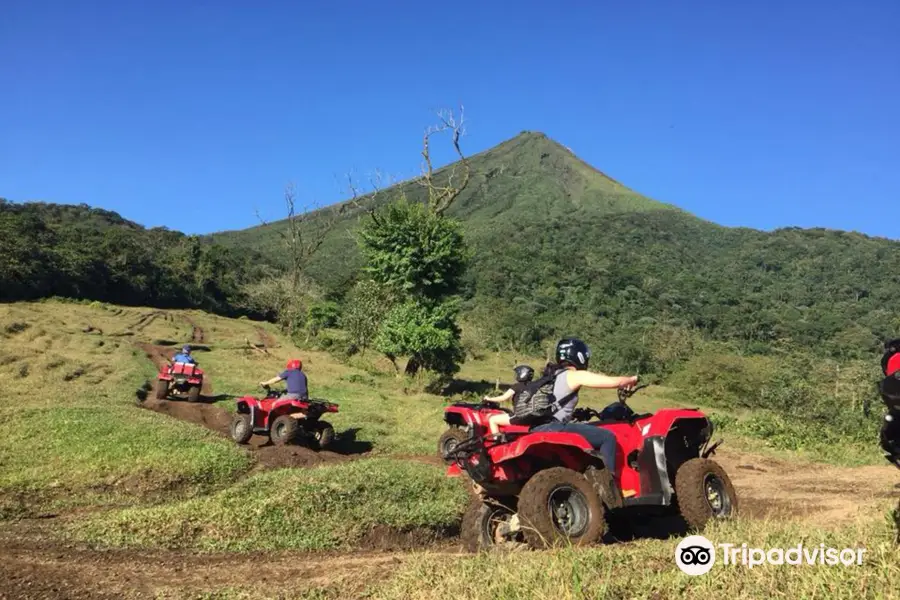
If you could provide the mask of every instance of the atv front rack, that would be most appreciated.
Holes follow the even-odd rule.
[[[471,477],[474,482],[482,483],[489,479],[491,474],[491,461],[485,444],[486,436],[477,436],[461,442],[445,454],[444,458],[454,462]]]

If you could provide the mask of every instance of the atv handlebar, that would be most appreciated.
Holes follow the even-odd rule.
[[[628,399],[638,391],[647,387],[650,384],[644,384],[631,388],[617,388],[617,396],[620,403],[625,404]]]
[[[589,421],[592,418],[596,417],[597,419],[601,419],[601,413],[593,408],[587,407],[580,407],[582,408],[577,408],[573,411],[572,416],[574,421],[583,422]]]

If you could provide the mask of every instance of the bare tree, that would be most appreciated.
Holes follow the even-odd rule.
[[[438,111],[439,124],[430,127],[424,132],[422,156],[423,158],[422,175],[417,181],[428,190],[428,205],[434,213],[439,215],[443,214],[466,187],[470,181],[471,167],[469,162],[462,152],[460,146],[460,139],[465,133],[464,107],[460,106],[458,118],[449,108]],[[430,150],[431,136],[441,133],[449,133],[454,150],[460,160],[449,167],[450,171],[447,176],[445,184],[441,185],[435,182],[433,165]],[[462,171],[461,175],[456,172],[461,167]]]
[[[285,229],[275,229],[284,242],[287,251],[290,270],[291,290],[295,293],[299,293],[304,273],[311,259],[319,249],[329,234],[349,207],[347,203],[322,209],[316,208],[297,213],[296,192],[293,182],[285,187],[284,197],[286,212]],[[271,226],[259,214],[257,209],[257,217],[264,226]]]

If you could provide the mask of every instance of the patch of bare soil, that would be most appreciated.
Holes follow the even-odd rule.
[[[266,469],[304,467],[312,467],[327,463],[341,462],[354,459],[354,455],[346,455],[324,450],[317,451],[304,446],[294,445],[276,446],[270,444],[265,440],[256,435],[249,447],[254,453],[261,467]]]
[[[895,498],[897,493],[893,488],[897,480],[897,470],[888,465],[882,466],[843,467],[797,462],[736,452],[723,447],[716,451],[715,459],[728,472],[739,496],[741,513],[752,518],[792,518],[824,525],[840,523],[852,520],[858,515],[870,515],[882,507],[885,494]]]
[[[360,454],[345,454],[324,450],[317,451],[304,446],[291,444],[282,446],[273,445],[265,436],[254,435],[244,448],[252,452],[258,463],[255,470],[296,467],[311,467],[323,464],[351,460]],[[148,398],[141,403],[141,407],[187,422],[204,427],[230,439],[230,425],[233,415],[220,406],[202,403],[189,403],[181,401],[159,400]]]
[[[288,591],[296,593],[315,587],[338,586],[347,593],[347,598],[358,597],[369,584],[386,576],[409,556],[399,552],[309,553],[294,552],[238,554],[202,554],[168,551],[97,550],[71,545],[50,544],[37,541],[25,541],[19,536],[4,536],[3,543],[0,547],[0,599],[73,599],[152,598],[164,592],[177,590],[180,594],[205,592],[229,587],[255,589],[262,597]]]
[[[256,327],[257,334],[261,343],[264,348],[271,348],[276,346],[276,341],[273,337],[261,327]]]
[[[174,349],[164,347],[164,346],[152,344],[144,342],[137,342],[136,344],[145,354],[148,359],[159,369],[168,363],[169,360],[173,357],[176,352]]]
[[[184,320],[192,327],[192,343],[202,343],[207,342],[205,332],[201,327],[199,327],[193,319],[187,316],[183,316]]]
[[[231,420],[231,415],[222,407],[201,402],[191,403],[184,401],[158,400],[154,398],[148,398],[142,403],[142,407],[194,424],[199,425],[225,436],[229,435],[229,427]]]

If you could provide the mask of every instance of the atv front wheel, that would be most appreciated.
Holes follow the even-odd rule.
[[[284,445],[293,442],[296,438],[299,428],[298,420],[288,415],[284,415],[277,418],[271,426],[270,435],[270,439],[274,445]]]
[[[451,452],[459,443],[468,439],[468,434],[463,430],[456,427],[451,427],[441,435],[438,441],[438,456],[447,464],[451,464],[453,461],[446,458],[447,453]]]
[[[250,415],[246,414],[236,414],[233,419],[230,428],[231,437],[239,444],[245,444],[252,437],[253,431]]]
[[[604,505],[591,484],[582,473],[563,467],[555,467],[536,473],[523,487],[519,497],[518,512],[526,541],[534,548],[546,548],[569,544],[580,546],[596,543],[607,531]]]
[[[682,464],[676,472],[675,481],[676,498],[680,513],[690,527],[700,531],[712,518],[728,518],[737,511],[738,501],[736,493],[729,477],[720,465],[710,459],[694,458]]]
[[[514,509],[514,499],[507,500],[493,499],[484,500],[479,497],[474,497],[471,501],[463,517],[460,530],[461,539],[465,548],[471,552],[475,552],[524,541],[521,530],[512,531],[512,526],[517,519]]]
[[[201,390],[200,386],[191,386],[188,391],[187,398],[189,402],[197,402],[199,399]]]
[[[165,400],[168,396],[169,386],[169,382],[166,380],[158,380],[156,386],[155,395],[156,399],[161,400]]]
[[[313,437],[313,445],[315,449],[325,449],[334,441],[335,433],[333,426],[329,423],[325,421],[315,421],[308,430],[308,433]]]

